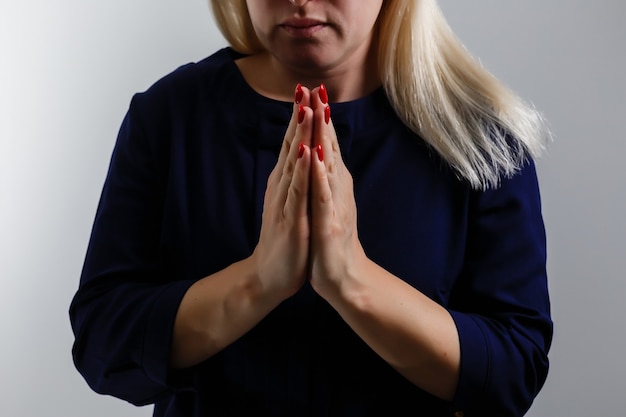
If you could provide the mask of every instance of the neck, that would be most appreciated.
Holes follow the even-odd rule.
[[[374,54],[369,54],[364,62],[357,65],[339,65],[326,69],[319,69],[293,68],[285,66],[268,53],[264,53],[245,57],[236,62],[243,76],[251,87],[261,95],[274,99],[284,101],[293,101],[294,86],[299,83],[311,89],[316,87],[323,83],[327,88],[331,102],[342,102],[355,100],[369,94],[380,87],[381,83]]]

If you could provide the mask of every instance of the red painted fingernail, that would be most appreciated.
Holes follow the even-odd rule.
[[[303,143],[300,143],[299,146],[298,155],[298,159],[302,158],[303,154],[304,154],[305,148]]]
[[[328,102],[328,94],[326,88],[324,84],[321,84],[319,88],[319,96],[323,104],[327,104]]]
[[[320,161],[322,161],[324,160],[324,156],[323,149],[321,144],[318,144],[316,148],[316,152]]]
[[[298,118],[298,124],[301,124],[304,120],[305,114],[305,110],[304,106],[300,105],[299,107]]]
[[[303,98],[303,94],[302,85],[299,83],[298,83],[295,90],[295,102],[296,104],[300,104]]]
[[[329,106],[326,106],[324,112],[325,119],[325,123],[328,125],[330,121],[331,111]]]

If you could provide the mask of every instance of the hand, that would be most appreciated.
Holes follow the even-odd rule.
[[[354,277],[359,265],[367,259],[358,238],[357,223],[357,213],[353,187],[353,179],[342,159],[336,134],[332,121],[325,91],[317,87],[311,93],[311,103],[314,110],[313,123],[313,141],[311,167],[311,252],[310,259],[311,283],[314,289],[323,297],[327,299],[340,289],[347,279]]]
[[[268,290],[273,292],[278,291],[286,298],[294,294],[304,283],[308,274],[307,270],[309,253],[310,225],[308,206],[310,185],[311,149],[313,126],[313,111],[309,105],[311,95],[308,89],[300,87],[300,103],[294,103],[292,117],[283,141],[277,164],[269,176],[264,201],[260,239],[252,255],[253,263],[256,267],[260,282]]]

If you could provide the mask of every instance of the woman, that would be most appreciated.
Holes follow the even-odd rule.
[[[200,62],[179,68],[133,99],[119,135],[96,217],[80,285],[70,311],[75,336],[74,363],[93,389],[138,404],[155,404],[154,416],[522,416],[546,380],[552,331],[545,271],[545,237],[533,159],[542,148],[544,129],[539,116],[477,65],[454,38],[434,0],[212,0],[212,7],[221,30],[232,45]]]

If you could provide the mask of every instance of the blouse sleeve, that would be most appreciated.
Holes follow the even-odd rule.
[[[466,261],[463,273],[452,295],[450,302],[451,313],[458,329],[461,349],[461,362],[460,377],[454,404],[456,410],[463,410],[466,417],[477,416],[520,417],[526,413],[545,381],[548,370],[548,353],[552,338],[552,325],[546,273],[546,237],[542,217],[538,183],[534,165],[531,161],[516,175],[503,181],[497,189],[475,192],[471,199]]]
[[[174,384],[168,370],[174,319],[182,298],[192,282],[166,276],[159,262],[159,244],[165,187],[166,159],[163,155],[167,147],[151,135],[144,134],[136,104],[140,99],[139,95],[134,98],[120,129],[97,211],[78,289],[70,305],[70,318],[75,339],[72,353],[76,367],[94,391],[119,397],[137,405],[142,405],[154,402],[163,394],[174,389],[184,389],[184,382]]]

